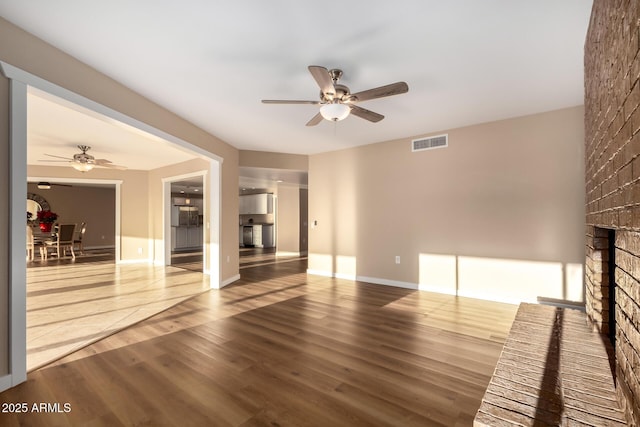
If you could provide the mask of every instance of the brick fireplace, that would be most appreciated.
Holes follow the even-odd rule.
[[[640,427],[640,298],[640,107],[640,2],[633,0],[595,0],[585,44],[585,71],[586,247],[585,274],[587,314],[599,331],[605,334],[611,333],[615,348],[613,362],[618,396],[631,422]]]

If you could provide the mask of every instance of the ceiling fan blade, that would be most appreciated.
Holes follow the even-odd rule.
[[[127,167],[113,164],[111,163],[97,163],[93,166],[98,167],[107,168],[121,170],[127,170]]]
[[[352,96],[356,98],[356,101],[365,101],[367,100],[396,95],[408,92],[408,87],[407,83],[403,82],[398,82],[387,85],[367,90],[352,94]]]
[[[294,100],[263,100],[260,102],[267,104],[311,104],[316,105],[320,103],[319,101]]]
[[[94,164],[95,166],[100,167],[116,169],[122,170],[126,170],[127,168],[123,166],[113,164],[112,162],[106,159],[95,159]]]
[[[307,122],[306,126],[314,126],[318,124],[323,120],[323,116],[318,112],[309,122]]]
[[[333,82],[328,70],[324,67],[320,66],[312,66],[307,67],[320,88],[322,93],[330,97],[334,97],[336,93]]]
[[[380,114],[374,112],[355,105],[350,105],[351,110],[351,114],[369,121],[374,122],[378,122],[385,118]]]
[[[68,161],[72,161],[73,160],[68,157],[65,157],[61,156],[46,154],[46,153],[43,155],[56,158],[64,159]]]

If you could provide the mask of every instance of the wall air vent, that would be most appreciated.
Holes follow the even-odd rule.
[[[412,140],[412,152],[422,151],[427,150],[438,148],[444,148],[448,146],[448,134],[443,134],[445,135],[440,135],[431,137]]]

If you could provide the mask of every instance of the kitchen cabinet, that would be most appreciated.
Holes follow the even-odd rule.
[[[196,248],[202,247],[202,227],[196,227],[178,226],[176,227],[172,227],[172,235],[173,249],[177,249]]]
[[[258,247],[259,248],[263,247],[262,240],[262,225],[254,225],[253,228],[253,241],[254,247]]]
[[[269,214],[273,213],[273,194],[267,193],[260,194],[242,195],[241,194],[239,204],[239,214]]]

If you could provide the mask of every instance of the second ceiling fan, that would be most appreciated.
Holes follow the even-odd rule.
[[[352,94],[347,86],[337,83],[344,72],[338,68],[329,70],[325,67],[312,65],[308,67],[311,74],[320,88],[320,101],[292,100],[261,100],[266,104],[308,104],[321,105],[320,110],[306,125],[311,126],[317,125],[324,119],[335,122],[346,118],[351,114],[372,122],[379,122],[384,116],[356,105],[358,102],[401,94],[408,92],[408,85],[404,82],[398,82]]]

